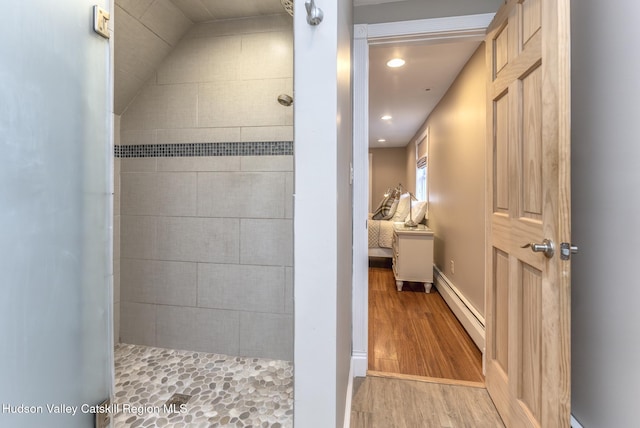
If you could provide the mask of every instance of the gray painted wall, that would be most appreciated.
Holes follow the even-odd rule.
[[[640,300],[637,269],[640,252],[640,199],[638,191],[640,184],[638,130],[640,58],[634,45],[640,38],[640,4],[631,0],[604,2],[597,0],[572,1],[572,234],[574,243],[580,246],[580,253],[572,261],[572,413],[584,427],[618,427],[638,425],[638,398],[640,394],[640,341],[640,311],[635,307]]]

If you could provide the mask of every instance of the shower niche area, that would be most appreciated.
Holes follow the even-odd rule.
[[[293,34],[291,17],[281,9],[275,14],[234,19],[205,20],[195,12],[181,10],[168,0],[136,2],[115,0],[115,98],[114,293],[115,343],[119,343],[238,356],[293,361],[293,108],[278,103],[279,94],[293,94]]]

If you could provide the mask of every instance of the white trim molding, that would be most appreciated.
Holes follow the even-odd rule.
[[[353,358],[351,361],[347,388],[345,400],[345,408],[343,426],[345,428],[350,428],[351,413],[353,392],[354,374],[354,363]]]
[[[470,303],[454,284],[448,279],[445,274],[434,265],[434,284],[438,291],[465,329],[476,345],[484,355],[485,345],[485,319]]]
[[[359,24],[354,26],[353,59],[353,170],[354,177],[353,194],[353,306],[352,345],[353,376],[366,376],[368,345],[368,239],[366,225],[368,209],[368,158],[368,131],[369,127],[368,114],[369,83],[368,79],[369,57],[369,45],[386,43],[437,42],[454,38],[460,40],[483,40],[486,29],[493,18],[494,14],[473,15],[375,24]]]
[[[385,23],[368,25],[367,36],[370,44],[384,44],[402,42],[418,42],[423,43],[430,40],[439,41],[447,39],[463,39],[476,38],[480,40],[484,40],[486,29],[494,17],[494,13],[449,17]]]
[[[577,421],[573,415],[571,415],[571,428],[583,428],[583,426]]]
[[[368,330],[368,238],[367,225],[369,198],[369,184],[368,175],[369,171],[368,128],[368,60],[369,52],[367,40],[367,25],[356,25],[354,29],[353,54],[353,69],[354,81],[362,83],[353,87],[353,103],[354,107],[353,126],[353,170],[354,174],[353,193],[353,265],[352,338],[352,356],[358,360],[354,374],[356,376],[366,376],[367,362]],[[364,358],[364,364],[359,363]]]

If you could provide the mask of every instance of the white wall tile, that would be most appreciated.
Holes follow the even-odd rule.
[[[233,142],[240,141],[241,135],[240,128],[182,128],[178,129],[159,129],[157,132],[157,144],[180,143],[204,143]]]
[[[293,126],[250,126],[241,128],[241,142],[247,142],[274,141],[293,141]],[[277,94],[276,99],[277,101]]]
[[[239,219],[209,218],[171,217],[159,217],[158,221],[157,258],[163,260],[220,263],[239,263]]]
[[[159,169],[157,167],[157,162],[159,158],[122,158],[121,167],[121,176],[123,173],[138,172],[154,172]]]
[[[156,305],[128,302],[120,302],[120,336],[121,342],[131,344],[137,344],[151,346],[156,346]]]
[[[157,84],[169,84],[199,82],[222,81],[238,80],[241,48],[241,36],[223,36],[221,37],[209,38],[187,39],[180,43],[176,48],[163,62],[157,70]]]
[[[293,171],[293,156],[287,155],[282,156],[245,156],[241,157],[241,167],[242,171]]]
[[[240,355],[245,355],[284,360],[293,361],[293,319],[292,315],[249,312],[240,312]]]
[[[146,85],[128,107],[122,118],[122,125],[123,130],[140,129],[148,130],[164,128],[193,128],[197,125],[198,84],[174,84],[172,85]]]
[[[157,192],[157,206],[155,211],[155,215],[168,216],[189,216],[196,215],[196,173],[188,172],[164,172],[156,174]]]
[[[121,300],[121,288],[120,284],[121,272],[120,266],[121,262],[120,259],[114,259],[114,271],[113,294],[113,299],[114,303],[119,303]]]
[[[170,0],[155,0],[146,10],[140,19],[142,23],[171,46],[175,46],[182,37],[192,26],[193,22],[186,17]]]
[[[113,202],[113,212],[114,216],[118,215],[120,214],[121,190],[120,182],[121,166],[121,158],[114,158],[114,171]]]
[[[247,173],[243,172],[216,172],[212,173],[198,173],[198,216],[221,217],[256,218],[280,218],[284,216],[283,196],[284,188],[284,173],[274,172]]]
[[[122,287],[121,292],[123,302],[131,302],[151,304],[155,304],[156,300],[154,286],[154,268],[156,262],[147,260],[129,259],[122,259],[121,270],[121,283]]]
[[[115,4],[119,6],[126,11],[131,15],[136,18],[140,18],[154,0],[116,0]]]
[[[121,132],[121,145],[125,146],[132,145],[149,145],[157,143],[156,138],[157,132],[155,129],[151,130],[140,130],[136,129],[132,130],[127,130],[123,129]],[[131,127],[135,125],[135,123],[130,123]]]
[[[115,302],[113,308],[114,326],[113,333],[114,344],[116,344],[120,342],[120,302]]]
[[[294,212],[293,207],[293,197],[295,189],[294,186],[294,172],[289,172],[285,174],[285,190],[284,195],[285,199],[284,203],[285,211],[285,218],[289,219],[293,219]]]
[[[285,302],[284,306],[285,310],[285,313],[289,314],[293,314],[294,306],[294,296],[293,267],[285,267]]]
[[[139,90],[144,85],[145,80],[139,77],[133,72],[130,70],[121,70],[116,64],[114,71],[114,113],[121,114],[125,112],[127,107],[133,99]]]
[[[292,93],[292,78],[284,79],[270,79],[242,81],[203,83],[199,85],[198,122],[199,126],[210,127],[263,126],[281,126],[293,124],[293,109],[281,106],[277,101],[278,95],[284,93]]]
[[[191,38],[206,37],[215,37],[223,35],[248,34],[253,33],[279,31],[286,30],[293,31],[293,22],[291,17],[287,14],[278,14],[265,16],[213,21],[195,24],[185,37]]]
[[[241,251],[240,259],[242,264],[268,265],[275,266],[293,266],[293,225],[291,220],[261,219],[241,219],[240,245]]]
[[[122,214],[127,215],[181,216],[196,216],[196,173],[188,172],[159,172],[157,173],[122,173]]]
[[[195,171],[199,172],[220,171],[240,171],[240,157],[225,156],[216,157],[209,156],[205,157],[185,157],[163,158],[158,158],[158,171]]]
[[[169,306],[158,305],[157,346],[174,349],[182,349],[231,355],[239,355],[239,313],[234,311],[224,311],[212,309]]]
[[[204,264],[198,264],[198,307],[204,307],[235,310],[280,313],[284,311],[285,273],[283,267],[241,265],[229,264]]]
[[[157,174],[153,173],[126,173],[121,174],[122,187],[121,204],[121,215],[154,215],[157,205],[157,187],[156,178]]]
[[[245,80],[279,78],[293,78],[293,33],[290,31],[280,32],[261,33],[242,35],[242,53],[240,57],[240,71],[239,76],[240,80]]]
[[[204,18],[207,21],[214,19],[214,18],[200,1],[201,0],[180,0],[179,4],[181,9],[185,14],[188,18],[195,22]]]
[[[135,216],[121,215],[121,258],[153,259],[157,258],[157,220],[155,217],[143,216]]]
[[[174,262],[150,260],[124,259],[122,263],[122,271],[121,276],[123,288],[122,293],[122,299],[131,302],[164,304],[182,306],[196,306],[196,276],[197,268],[195,263]]]
[[[121,217],[119,214],[114,216],[113,223],[113,230],[114,234],[113,245],[113,255],[114,261],[119,260],[121,256]],[[115,268],[114,271],[115,273]]]
[[[116,69],[132,75],[141,81],[147,81],[159,63],[171,51],[172,46],[163,40],[139,21],[117,6],[115,11],[117,18],[115,21],[115,29],[114,33],[116,49],[115,50],[115,65]]]

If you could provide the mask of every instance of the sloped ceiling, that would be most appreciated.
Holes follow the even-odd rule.
[[[162,61],[171,51],[185,34],[197,23],[208,21],[253,16],[285,13],[279,0],[115,0],[115,65],[114,112],[118,115],[122,114],[141,88],[152,76]]]

